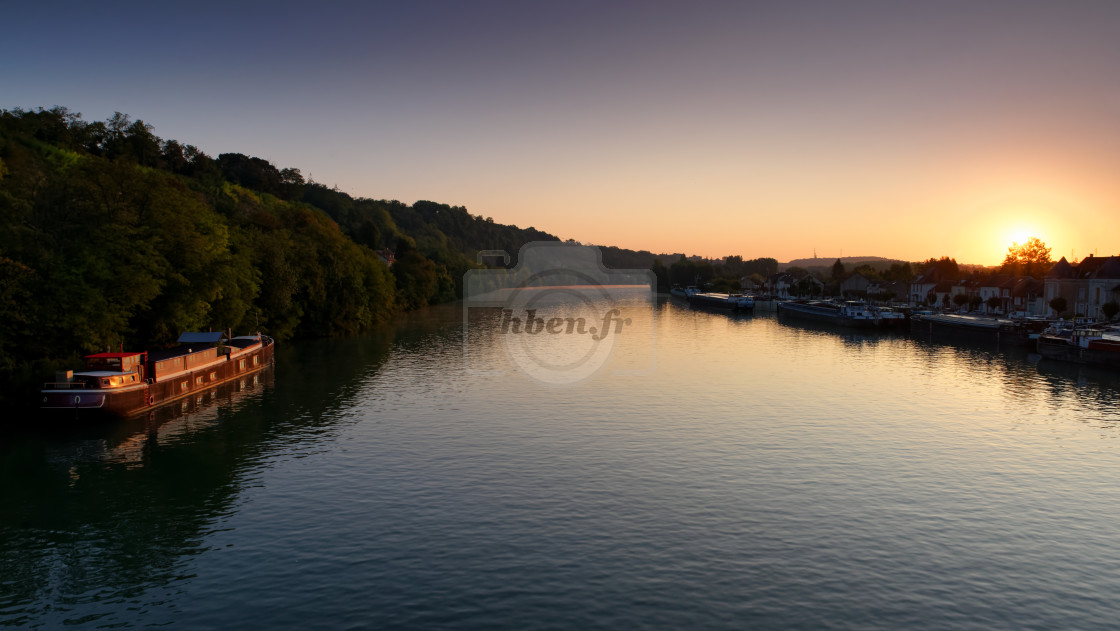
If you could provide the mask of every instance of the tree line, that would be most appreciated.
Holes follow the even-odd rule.
[[[469,213],[465,208],[422,201],[414,204],[358,198],[303,178],[298,168],[278,168],[264,160],[234,153],[210,157],[196,147],[156,136],[149,125],[119,113],[105,122],[88,122],[64,107],[0,111],[0,323],[0,397],[22,390],[56,368],[73,366],[80,354],[115,349],[157,348],[172,343],[184,330],[262,330],[280,339],[351,334],[378,326],[399,311],[454,299],[460,293],[463,273],[475,265],[478,250],[503,249],[514,255],[528,241],[558,239],[544,232],[499,224]],[[390,268],[377,252],[388,250],[396,255]]]

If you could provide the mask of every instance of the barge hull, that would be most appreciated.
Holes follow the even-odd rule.
[[[778,313],[783,316],[799,318],[853,328],[875,328],[880,325],[880,321],[871,319],[858,319],[845,317],[838,312],[828,313],[810,308],[805,308],[795,303],[778,303]]]
[[[1120,368],[1120,352],[1115,351],[1078,347],[1063,340],[1048,342],[1045,338],[1039,337],[1037,351],[1045,358],[1081,364],[1104,366],[1115,368]]]
[[[1003,326],[979,326],[970,324],[966,322],[954,322],[950,320],[915,317],[911,319],[911,334],[934,337],[934,336],[978,342],[994,342],[998,344],[1012,344],[1019,345],[1028,344],[1031,340],[1024,332],[1016,330],[1009,330]]]

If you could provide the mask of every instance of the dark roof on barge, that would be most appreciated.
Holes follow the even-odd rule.
[[[227,337],[224,332],[183,332],[178,339],[178,344],[218,344]]]

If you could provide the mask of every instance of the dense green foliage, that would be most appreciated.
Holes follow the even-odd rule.
[[[0,323],[0,381],[6,390],[24,386],[59,365],[72,366],[77,354],[111,348],[143,349],[172,343],[183,330],[262,330],[280,338],[350,334],[383,324],[394,312],[456,298],[464,271],[474,265],[478,250],[502,249],[514,255],[525,242],[557,238],[533,229],[524,230],[471,215],[463,208],[420,201],[410,207],[399,202],[359,199],[304,179],[296,168],[278,169],[266,161],[234,153],[211,158],[194,147],[156,137],[148,125],[120,114],[105,122],[87,122],[62,107],[49,110],[0,112]],[[398,261],[390,268],[377,253],[384,248],[395,252]]]
[[[931,258],[924,262],[917,265],[923,272],[933,269],[937,269],[940,273],[942,278],[958,278],[960,275],[960,267],[954,258],[946,257],[942,257],[939,259]]]
[[[742,279],[748,278],[757,283],[764,282],[766,277],[778,272],[778,262],[772,258],[758,258],[744,261],[739,255],[728,256],[721,260],[712,261],[682,256],[668,267],[667,276],[670,284],[684,287],[691,286],[709,286],[716,291],[737,291],[741,289]],[[659,273],[658,268],[654,266],[655,273]]]

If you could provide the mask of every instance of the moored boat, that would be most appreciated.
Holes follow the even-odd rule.
[[[736,311],[753,311],[754,307],[754,300],[751,296],[738,294],[706,293],[695,293],[688,297],[691,305],[698,306],[732,309]]]
[[[57,374],[54,382],[46,383],[40,393],[40,409],[47,410],[99,412],[110,416],[132,416],[208,389],[226,381],[260,371],[273,361],[274,341],[269,337],[260,334],[228,338],[222,333],[182,333],[178,347],[169,350],[145,352],[107,352],[84,356],[85,369],[79,372],[67,371]]]
[[[1120,368],[1120,330],[1114,328],[1105,328],[1098,326],[1085,326],[1069,328],[1060,326],[1054,326],[1038,336],[1037,347],[1039,354],[1046,358],[1083,364],[1092,364]]]
[[[1029,334],[1023,326],[1012,320],[974,315],[959,314],[916,313],[911,315],[911,332],[918,334],[947,334],[979,340],[990,340],[998,343],[1025,344],[1029,342]]]
[[[1024,339],[1027,346],[1032,349],[1036,347],[1038,338],[1050,327],[1054,325],[1055,321],[1049,318],[1038,316],[1025,316],[1017,318],[1013,317],[1014,321],[1017,323],[1021,331],[1020,334]]]
[[[900,326],[907,322],[907,317],[906,313],[894,309],[890,307],[884,307],[880,308],[876,308],[881,319],[881,326],[886,327],[893,327]]]
[[[905,315],[892,311],[887,317],[882,310],[858,301],[846,301],[841,303],[822,301],[798,301],[780,301],[777,306],[777,311],[781,315],[831,323],[843,326],[862,328],[875,328],[895,325],[905,320]]]

